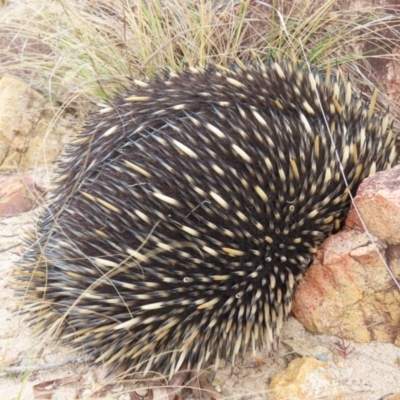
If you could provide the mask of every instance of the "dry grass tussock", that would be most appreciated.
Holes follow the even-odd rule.
[[[312,0],[274,0],[269,3],[262,0],[137,0],[67,1],[29,0],[12,0],[0,10],[0,22],[2,29],[0,40],[0,75],[17,70],[29,78],[33,85],[47,95],[54,107],[86,109],[85,103],[111,97],[129,83],[129,78],[147,77],[164,68],[179,70],[188,65],[193,66],[215,64],[226,66],[238,59],[245,61],[291,58],[307,61],[323,68],[328,62],[332,65],[341,65],[366,87],[372,86],[373,72],[371,65],[375,58],[389,61],[400,57],[394,50],[400,46],[400,10],[362,5],[355,2],[342,8],[333,0],[316,2]]]

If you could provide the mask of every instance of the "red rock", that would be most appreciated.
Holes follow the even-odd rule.
[[[22,176],[0,177],[0,216],[14,216],[33,209],[38,205],[42,203],[46,192],[34,182],[33,178],[29,175],[24,175]]]
[[[359,342],[368,342],[372,340],[400,344],[400,288],[388,271],[388,266],[395,277],[400,281],[400,165],[393,169],[379,173],[365,180],[361,185],[355,198],[358,214],[354,207],[349,213],[344,230],[328,238],[320,247],[315,258],[304,279],[300,282],[295,294],[292,311],[296,318],[311,332],[338,335]],[[368,230],[368,234],[364,229],[360,216]]]

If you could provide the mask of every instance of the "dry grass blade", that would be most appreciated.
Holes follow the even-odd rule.
[[[391,50],[399,44],[400,16],[393,10],[385,10],[372,7],[360,9],[354,8],[338,11],[335,1],[319,2],[308,1],[274,2],[270,5],[261,1],[181,1],[177,0],[127,1],[95,1],[86,3],[60,0],[55,2],[35,0],[28,3],[16,0],[0,14],[3,32],[0,49],[1,73],[18,70],[35,77],[36,85],[43,84],[54,104],[65,103],[69,97],[79,94],[79,99],[89,100],[109,97],[129,83],[127,77],[143,77],[166,68],[178,70],[187,65],[206,65],[212,63],[226,66],[236,59],[248,60],[289,57],[304,59],[299,43],[304,47],[308,61],[318,66],[324,66],[329,59],[335,65],[357,60],[366,61],[377,52],[384,53],[384,57],[397,57]],[[360,46],[367,47],[364,51]]]

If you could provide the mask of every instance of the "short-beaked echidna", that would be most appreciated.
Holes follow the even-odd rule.
[[[19,270],[21,291],[26,298],[26,309],[34,313],[34,320],[44,328],[60,321],[59,335],[78,348],[97,351],[97,361],[141,371],[154,370],[171,375],[181,367],[201,367],[208,361],[228,358],[234,362],[237,355],[249,346],[255,348],[264,342],[269,349],[277,337],[289,312],[296,282],[302,277],[319,245],[344,220],[350,205],[349,191],[354,195],[361,180],[377,171],[389,168],[396,162],[395,138],[387,116],[374,113],[374,104],[368,105],[338,73],[325,73],[287,63],[272,62],[268,64],[199,70],[188,69],[180,73],[166,73],[148,82],[135,81],[134,87],[96,112],[67,151],[50,205],[40,218]]]

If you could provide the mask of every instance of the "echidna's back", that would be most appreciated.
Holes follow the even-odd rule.
[[[255,347],[262,339],[271,345],[290,309],[295,282],[301,277],[321,241],[342,222],[349,208],[349,196],[341,171],[339,158],[352,194],[363,179],[376,171],[391,167],[396,160],[393,133],[388,127],[388,117],[374,114],[353,92],[349,83],[343,83],[335,76],[326,78],[319,72],[275,64],[231,70],[186,71],[178,75],[164,76],[148,83],[138,82],[136,87],[95,114],[69,150],[69,159],[62,164],[59,183],[49,210],[39,223],[42,235],[38,244],[33,244],[25,256],[25,271],[34,274],[28,290],[32,302],[27,307],[33,309],[43,302],[44,290],[46,304],[35,315],[46,326],[65,314],[64,332],[75,345],[99,350],[99,359],[117,364],[125,362],[138,370],[155,369],[172,374],[184,363],[188,368],[196,363],[201,365],[211,357],[233,357],[250,342]],[[40,263],[37,267],[27,265],[31,261]],[[39,257],[43,249],[45,260]]]

